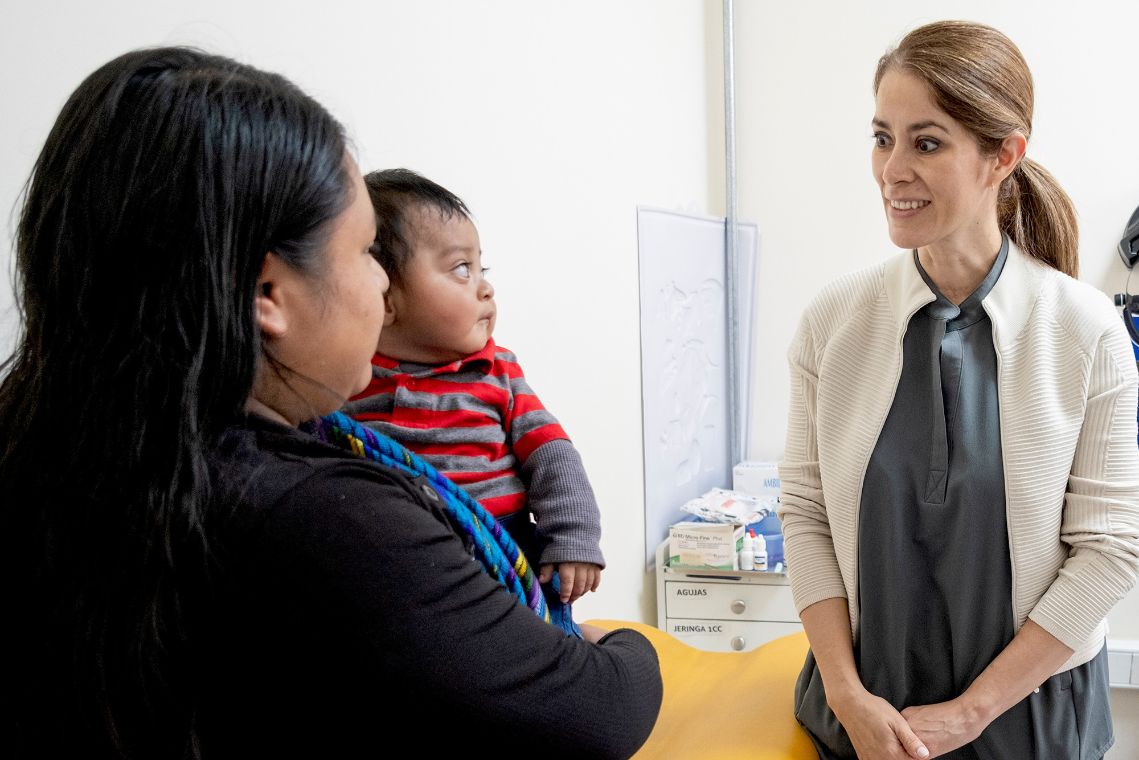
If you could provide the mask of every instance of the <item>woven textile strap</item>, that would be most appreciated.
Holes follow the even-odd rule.
[[[488,574],[543,619],[550,623],[550,616],[538,580],[525,556],[508,532],[501,527],[492,515],[462,489],[418,456],[395,441],[364,426],[339,411],[319,419],[315,431],[316,436],[326,442],[412,476],[423,476],[439,496],[448,514],[472,540],[476,557]]]

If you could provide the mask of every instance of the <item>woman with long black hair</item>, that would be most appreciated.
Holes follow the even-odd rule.
[[[335,424],[299,429],[364,387],[381,325],[387,278],[371,254],[375,228],[368,198],[340,126],[322,107],[282,77],[201,52],[168,47],[125,54],[98,69],[71,95],[50,134],[27,187],[15,245],[22,334],[0,385],[0,533],[6,625],[0,679],[6,740],[15,757],[353,756],[412,740],[442,752],[487,743],[498,751],[607,756],[631,755],[651,730],[662,692],[655,655],[645,639],[630,630],[569,639],[525,606],[521,580],[499,568],[510,539],[479,547],[479,513],[398,450],[382,449],[379,465],[332,444],[356,439]]]

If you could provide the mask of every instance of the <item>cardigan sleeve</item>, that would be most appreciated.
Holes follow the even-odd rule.
[[[815,341],[808,312],[803,318],[789,350],[790,382],[789,417],[784,459],[780,464],[781,496],[777,512],[782,524],[790,583],[797,611],[828,598],[847,597],[832,538],[823,490],[818,452],[816,406],[818,377]]]
[[[1069,647],[1077,649],[1088,639],[1116,602],[1129,592],[1139,571],[1139,450],[1136,439],[1136,417],[1139,380],[1130,343],[1117,319],[1114,325],[1100,336],[1092,361],[1085,411],[1070,472],[1060,526],[1060,540],[1069,547],[1068,556],[1054,580],[1028,617]]]

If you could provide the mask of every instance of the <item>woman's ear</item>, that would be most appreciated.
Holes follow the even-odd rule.
[[[287,267],[273,252],[267,252],[257,284],[255,299],[255,319],[258,328],[265,337],[270,339],[282,337],[287,332],[288,326],[287,310],[283,301],[283,290],[281,286]]]
[[[996,155],[996,163],[994,167],[994,176],[995,184],[999,185],[1006,178],[1013,173],[1024,157],[1027,149],[1027,139],[1017,131],[1003,139]]]

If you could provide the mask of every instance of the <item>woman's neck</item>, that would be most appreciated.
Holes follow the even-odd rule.
[[[994,223],[991,229],[963,241],[944,240],[918,249],[918,254],[922,267],[941,293],[954,304],[960,304],[973,293],[989,273],[1000,251],[1003,237]]]
[[[280,412],[274,408],[252,396],[247,399],[245,406],[245,411],[264,417],[291,427],[296,427],[300,423],[291,421]]]

